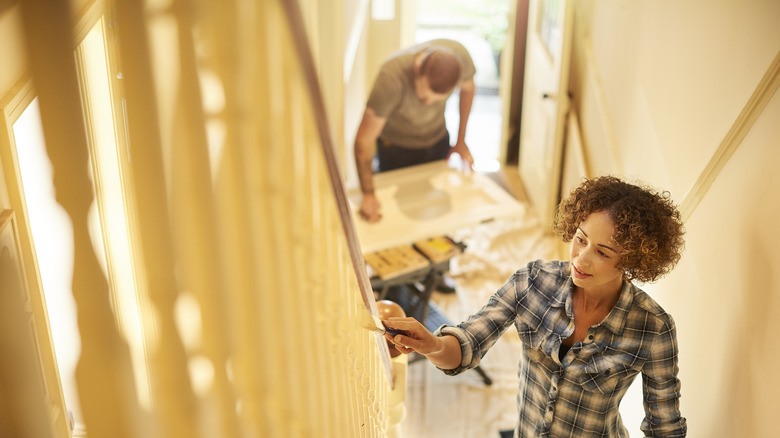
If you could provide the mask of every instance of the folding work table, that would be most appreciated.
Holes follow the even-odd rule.
[[[429,300],[433,291],[437,289],[449,267],[450,260],[466,248],[461,243],[451,241],[451,247],[446,248],[446,235],[455,231],[499,218],[522,214],[522,208],[518,201],[486,175],[479,173],[466,173],[449,167],[448,162],[443,160],[376,174],[374,178],[375,194],[381,204],[382,219],[376,223],[369,223],[358,216],[362,195],[358,187],[349,190],[348,195],[358,238],[364,257],[374,265],[369,272],[372,287],[378,295],[377,299],[386,299],[389,289],[396,287],[408,291],[391,297],[404,307],[408,315],[416,318],[432,331],[449,321]],[[401,264],[382,272],[382,263],[397,262]],[[490,384],[490,379],[478,368],[486,384]],[[441,249],[441,251],[425,251],[426,243],[428,248]]]

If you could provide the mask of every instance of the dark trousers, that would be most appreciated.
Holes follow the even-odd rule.
[[[381,138],[377,140],[377,145],[378,171],[382,172],[443,159],[447,158],[451,147],[449,141],[449,134],[447,131],[444,136],[437,142],[433,145],[427,148],[417,149],[412,149],[394,145],[389,145],[383,142]]]

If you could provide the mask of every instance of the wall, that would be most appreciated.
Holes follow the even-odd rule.
[[[779,267],[772,260],[772,249],[780,245],[780,237],[771,227],[780,212],[780,189],[773,164],[779,163],[780,93],[763,95],[769,102],[733,153],[711,162],[735,123],[743,119],[741,112],[780,49],[780,2],[755,0],[743,2],[689,0],[680,2],[592,0],[577,2],[571,84],[587,162],[592,174],[616,174],[645,181],[657,187],[670,190],[676,202],[690,207],[686,251],[677,269],[668,277],[646,287],[676,319],[680,344],[683,415],[689,419],[689,437],[773,436],[780,386],[773,365],[780,357],[767,338],[778,329],[778,321],[771,316],[780,312]],[[702,197],[691,190],[709,171],[721,169]],[[640,413],[626,423],[637,434]],[[639,393],[623,404],[641,404]]]
[[[395,11],[395,16],[389,20],[375,20],[372,15],[372,2],[368,0],[344,0],[344,12],[348,32],[344,54],[344,103],[342,117],[344,134],[341,145],[343,149],[343,172],[347,187],[357,187],[359,183],[354,159],[354,140],[363,116],[368,96],[380,66],[389,55],[402,46],[404,26],[409,20],[402,20],[403,14],[408,14],[408,0],[385,0],[385,6]]]
[[[341,82],[343,93],[343,106],[334,117],[341,117],[343,134],[338,145],[342,157],[341,164],[347,185],[357,185],[357,175],[354,157],[354,141],[357,130],[362,118],[366,100],[366,87],[371,85],[367,82],[371,80],[366,74],[370,30],[370,3],[366,0],[349,0],[344,3],[343,13],[345,17],[345,33],[344,50],[342,55],[343,63]]]
[[[691,424],[691,436],[730,437],[736,436],[767,437],[777,435],[776,418],[780,386],[775,365],[780,358],[771,339],[780,328],[780,321],[776,317],[780,309],[780,269],[774,261],[776,248],[780,243],[776,230],[767,224],[776,223],[780,210],[780,180],[776,171],[776,163],[780,163],[780,149],[777,143],[780,136],[780,93],[776,93],[687,223],[687,252],[683,265],[659,289],[668,310],[676,316],[681,339],[681,361],[684,397],[683,406]]]
[[[0,55],[5,61],[1,70],[0,68],[0,90],[9,90],[22,75],[26,67],[26,56],[23,45],[20,12],[18,6],[14,6],[3,11],[0,15]]]
[[[27,67],[26,58],[22,37],[21,20],[19,8],[15,6],[0,11],[0,59],[4,59],[0,74],[0,96],[4,96],[17,82],[21,78]],[[3,178],[0,182],[0,209],[10,208],[10,202]],[[2,173],[2,166],[0,166],[0,173]]]

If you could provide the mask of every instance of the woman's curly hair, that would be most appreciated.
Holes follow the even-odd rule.
[[[553,229],[566,242],[570,242],[579,226],[592,212],[607,211],[615,226],[615,232],[613,238],[623,249],[617,268],[623,271],[626,280],[636,279],[642,282],[652,282],[669,273],[679,260],[684,246],[684,230],[679,211],[673,203],[669,191],[658,192],[646,186],[629,184],[614,176],[602,176],[585,181],[571,192],[569,197],[560,203],[556,212]]]

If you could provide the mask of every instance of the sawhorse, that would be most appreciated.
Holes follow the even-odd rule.
[[[435,304],[430,302],[431,295],[443,280],[443,276],[449,269],[449,259],[438,263],[432,263],[428,266],[390,279],[382,279],[376,276],[370,279],[372,287],[378,294],[377,300],[387,299],[398,303],[404,310],[409,317],[413,317],[422,323],[429,331],[433,332],[443,324],[453,325]],[[492,381],[479,365],[473,369],[479,374],[486,385],[491,385]],[[411,363],[424,358],[424,356],[416,354],[408,361]],[[421,289],[418,285],[423,285]]]

